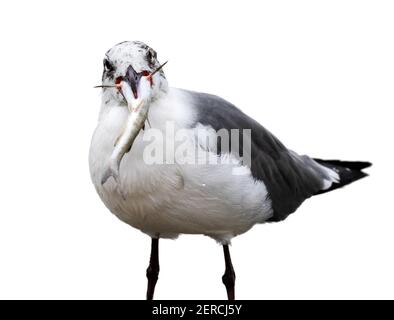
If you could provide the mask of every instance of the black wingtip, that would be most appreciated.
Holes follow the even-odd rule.
[[[339,182],[335,183],[328,189],[319,191],[317,194],[325,193],[342,187],[351,183],[358,180],[368,176],[368,173],[361,170],[372,166],[372,162],[356,161],[350,161],[330,160],[314,159],[315,161],[324,166],[335,170],[338,174],[340,178]]]
[[[371,162],[363,161],[349,161],[333,160],[313,159],[317,162],[321,164],[329,164],[334,166],[338,166],[355,170],[361,170],[372,166],[372,164]]]
[[[360,169],[364,169],[372,166],[373,164],[370,162],[358,162],[361,164]]]

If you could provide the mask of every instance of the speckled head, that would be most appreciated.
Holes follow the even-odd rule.
[[[156,51],[144,43],[139,41],[125,41],[116,45],[106,52],[103,62],[104,68],[102,78],[102,84],[111,86],[115,84],[119,79],[127,77],[128,71],[133,70],[137,73],[142,74],[144,73],[149,74],[156,70],[160,65],[158,60]],[[151,85],[151,89],[149,93],[149,99],[153,100],[159,97],[162,93],[166,92],[168,87],[166,78],[163,70],[161,70],[152,77]],[[107,104],[125,104],[124,100],[119,90],[111,88],[103,88],[103,101]]]

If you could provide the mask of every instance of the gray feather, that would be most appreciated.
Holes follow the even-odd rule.
[[[232,104],[221,98],[216,96],[207,94],[187,91],[191,97],[198,116],[195,125],[199,123],[210,126],[216,130],[225,129],[251,129],[252,136],[251,151],[251,172],[254,178],[263,182],[266,186],[272,203],[274,214],[270,221],[279,221],[284,219],[298,208],[304,200],[312,196],[322,189],[323,185],[323,179],[326,178],[326,172],[312,159],[307,156],[300,156],[287,148],[272,134],[257,122],[242,112]],[[242,135],[240,135],[240,150],[242,150]],[[220,153],[220,146],[218,146],[218,153]]]

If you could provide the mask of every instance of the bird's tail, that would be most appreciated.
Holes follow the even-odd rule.
[[[342,187],[355,181],[367,176],[369,175],[362,170],[371,166],[373,164],[369,162],[364,162],[356,161],[354,162],[350,161],[330,160],[314,159],[315,161],[324,166],[335,171],[339,176],[339,181],[332,184],[330,188],[320,191],[315,194],[325,193]]]

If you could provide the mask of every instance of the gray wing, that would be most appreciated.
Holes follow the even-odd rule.
[[[322,167],[309,157],[305,156],[300,156],[288,149],[272,134],[262,126],[230,103],[219,97],[209,94],[186,91],[191,96],[193,104],[197,111],[197,118],[196,125],[199,123],[210,126],[216,130],[225,129],[251,129],[251,172],[254,178],[261,181],[265,184],[272,203],[274,214],[270,221],[279,221],[284,219],[298,208],[303,201],[323,189],[323,182],[327,177],[327,173]],[[242,150],[242,135],[240,135],[240,150]],[[220,149],[218,146],[218,151],[220,154]]]

